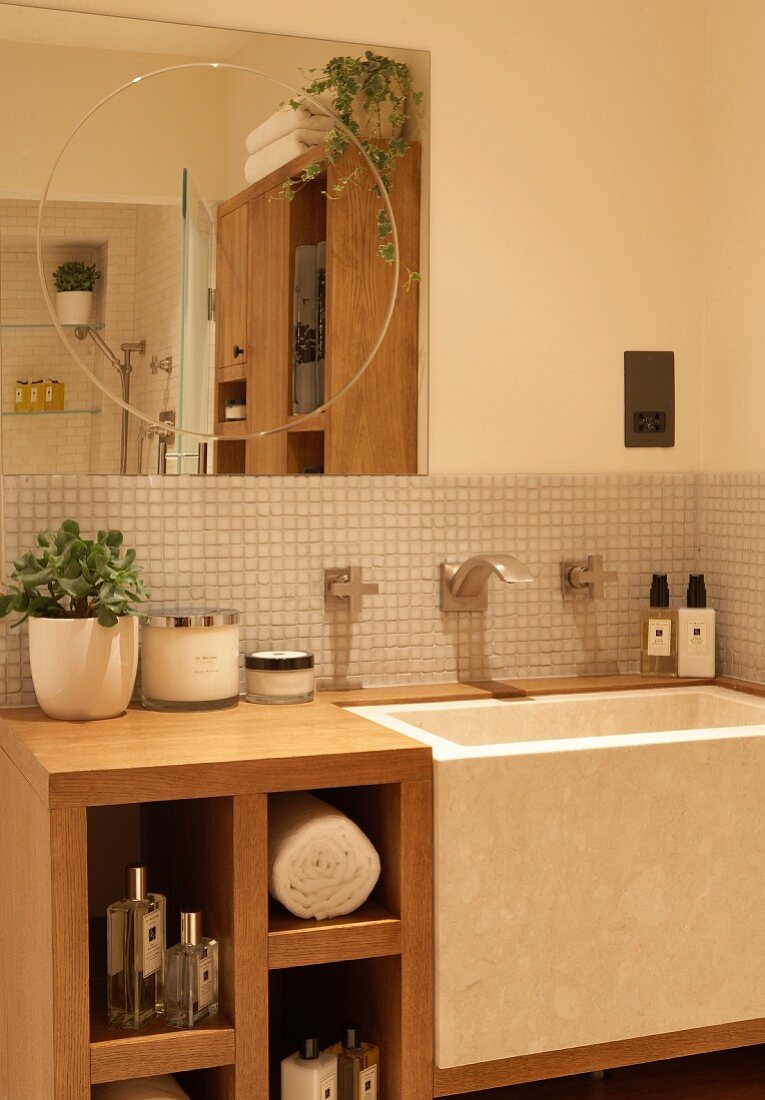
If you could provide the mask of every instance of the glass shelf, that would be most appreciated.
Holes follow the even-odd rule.
[[[49,417],[61,415],[100,415],[102,409],[96,408],[90,408],[86,409],[80,409],[46,410],[40,411],[36,410],[32,410],[25,412],[3,412],[2,417],[35,417],[44,416]]]
[[[47,323],[0,323],[0,329],[46,329],[56,331],[52,322]],[[79,327],[85,327],[99,330],[104,328],[103,323],[95,323],[97,324],[77,325],[66,324],[62,326],[65,329],[73,329]]]

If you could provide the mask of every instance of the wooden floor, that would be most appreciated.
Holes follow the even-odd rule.
[[[579,1076],[538,1083],[465,1094],[452,1100],[765,1100],[765,1046],[722,1053],[679,1059],[616,1070],[606,1080],[596,1081],[587,1076]]]

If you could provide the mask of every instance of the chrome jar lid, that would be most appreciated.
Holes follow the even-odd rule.
[[[240,611],[232,609],[169,609],[159,608],[141,611],[139,615],[143,625],[162,628],[185,628],[216,627],[239,624],[240,618]]]
[[[301,651],[263,651],[245,655],[245,668],[266,671],[283,671],[309,669],[314,668],[314,654]]]

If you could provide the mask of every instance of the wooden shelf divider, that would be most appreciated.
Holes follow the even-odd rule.
[[[235,1030],[222,1013],[191,1030],[172,1028],[158,1020],[135,1032],[110,1028],[102,1012],[91,1017],[90,1056],[90,1081],[94,1084],[159,1074],[229,1065],[235,1061]]]
[[[306,920],[292,916],[285,911],[270,913],[268,940],[268,965],[271,970],[318,964],[397,955],[401,952],[401,921],[380,906],[370,902],[348,916],[320,921]]]
[[[288,432],[309,432],[324,431],[326,421],[324,413],[320,413],[310,419],[300,423],[292,423],[292,421],[300,420],[304,414],[296,415],[291,416],[288,421],[289,427]]]
[[[247,371],[245,365],[237,362],[230,365],[217,366],[216,371],[216,381],[219,383],[246,382],[247,378]]]
[[[246,421],[242,420],[223,420],[216,423],[215,429],[216,435],[224,435],[233,438],[238,438],[246,435],[248,431]]]

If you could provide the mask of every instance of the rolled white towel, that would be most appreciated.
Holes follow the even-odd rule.
[[[315,130],[325,133],[332,128],[334,120],[329,116],[320,112],[319,108],[304,100],[295,110],[289,104],[278,110],[246,137],[246,147],[248,154],[253,154],[277,140],[296,130],[302,129]]]
[[[295,916],[320,920],[352,913],[367,900],[379,878],[380,864],[378,853],[363,832],[341,812],[314,796],[306,793],[274,794],[269,801],[269,887],[271,894]]]
[[[325,132],[300,129],[292,132],[275,141],[247,158],[244,169],[245,178],[248,183],[254,183],[286,164],[308,149],[324,143]]]
[[[91,1100],[189,1100],[188,1094],[182,1089],[172,1076],[156,1076],[147,1078],[114,1082],[93,1086],[91,1094]]]

